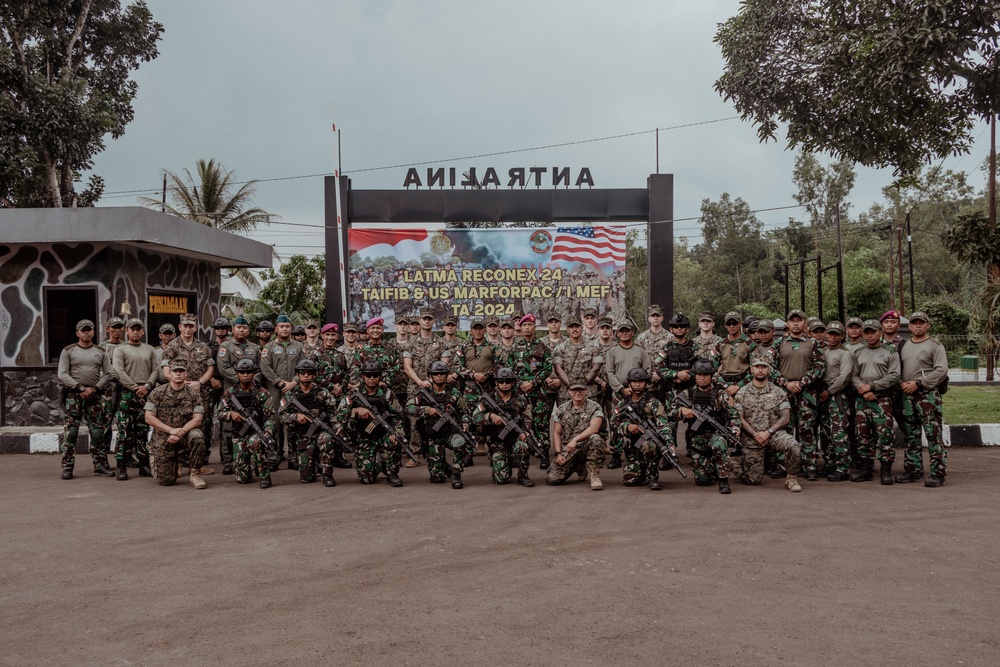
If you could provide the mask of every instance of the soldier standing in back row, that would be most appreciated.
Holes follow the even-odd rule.
[[[72,479],[75,461],[75,448],[81,423],[86,421],[90,434],[90,452],[93,462],[93,474],[97,476],[112,477],[116,475],[109,467],[108,452],[104,447],[104,431],[111,426],[106,420],[105,393],[112,377],[110,360],[104,350],[93,344],[95,328],[91,320],[84,319],[77,323],[76,329],[77,343],[69,345],[61,351],[57,375],[63,386],[64,404],[66,423],[60,449],[62,453],[62,480]]]
[[[824,386],[819,395],[823,452],[826,467],[823,473],[829,481],[842,481],[847,475],[851,461],[848,437],[850,415],[848,390],[852,385],[852,379],[855,373],[855,356],[841,344],[844,336],[844,327],[840,321],[832,321],[826,329],[827,343],[824,347],[823,352],[826,367],[824,381]]]
[[[880,482],[885,485],[893,484],[891,470],[895,456],[893,440],[893,396],[900,379],[900,362],[898,356],[891,346],[883,343],[881,324],[873,319],[863,322],[863,336],[867,343],[865,348],[857,350],[853,353],[856,369],[852,382],[857,396],[855,403],[855,429],[857,436],[857,471],[850,477],[851,481],[863,482],[874,479],[874,461],[877,455],[880,462]]]
[[[302,358],[302,347],[300,343],[291,340],[292,322],[283,312],[277,319],[275,327],[276,339],[271,341],[261,349],[260,372],[263,378],[263,384],[269,389],[273,405],[279,406],[283,395],[297,386],[296,366]],[[280,428],[275,434],[277,445],[276,451],[272,452],[271,471],[276,471],[282,459],[284,450],[288,450],[288,469],[297,469],[298,463],[295,451],[289,447],[290,441],[286,422],[282,421],[284,428]]]
[[[210,405],[209,400],[210,381],[214,374],[215,358],[208,345],[196,339],[197,318],[194,314],[188,313],[181,316],[179,326],[180,334],[163,352],[161,365],[165,366],[175,359],[183,359],[185,363],[187,385],[200,392],[203,410]],[[209,455],[208,448],[210,444],[212,420],[212,415],[204,415],[200,428],[205,437],[205,449],[203,461],[207,461]],[[179,452],[181,465],[188,465],[186,450],[182,449]],[[202,474],[212,474],[212,469],[206,468],[198,472]]]
[[[803,335],[807,316],[800,310],[791,310],[786,320],[788,331],[782,340],[775,345],[777,369],[776,384],[788,392],[792,418],[794,422],[797,442],[801,443],[801,466],[807,479],[811,481],[818,479],[818,455],[816,431],[818,412],[818,391],[816,386],[822,379],[825,373],[825,363],[821,348],[813,339]],[[790,472],[793,463],[786,460],[786,467]]]
[[[433,333],[434,319],[434,308],[426,307],[420,310],[420,333],[409,340],[403,354],[403,368],[409,379],[407,390],[408,402],[423,388],[429,388],[431,384],[427,377],[427,370],[433,362],[447,359],[442,339]],[[422,449],[427,447],[417,426],[416,417],[411,415],[410,442],[411,451],[418,460]],[[411,460],[406,463],[407,469],[419,465]]]
[[[727,334],[717,345],[715,359],[718,368],[716,376],[716,380],[726,391],[729,396],[734,396],[740,388],[750,381],[750,352],[752,343],[742,328],[739,313],[734,311],[726,314],[724,321]]]
[[[906,456],[903,474],[896,478],[897,482],[906,483],[918,481],[923,475],[921,429],[927,438],[930,475],[924,485],[928,487],[941,487],[945,482],[947,471],[947,454],[943,444],[942,423],[941,386],[946,386],[948,367],[945,346],[928,336],[929,319],[925,313],[918,311],[909,316],[911,340],[900,344],[898,350],[901,362],[902,417],[906,442]]]
[[[549,466],[549,426],[551,414],[547,409],[545,382],[552,370],[552,357],[546,345],[535,337],[536,319],[532,314],[527,314],[520,319],[522,338],[515,342],[509,358],[509,364],[520,382],[518,389],[531,404],[532,416],[536,437],[546,455],[540,462],[540,469],[547,470]]]
[[[695,353],[698,358],[708,359],[715,362],[718,345],[724,340],[714,333],[715,322],[712,314],[708,312],[702,312],[699,316],[698,326],[700,331],[692,340],[695,349]]]
[[[159,372],[155,360],[155,352],[151,346],[142,342],[145,327],[139,318],[131,318],[127,324],[127,343],[116,347],[112,361],[113,372],[122,386],[121,398],[117,416],[118,442],[116,449],[116,478],[120,481],[128,480],[127,457],[134,455],[138,460],[140,476],[152,476],[149,466],[149,457],[147,442],[149,430],[145,420],[144,408],[148,394],[155,385]]]

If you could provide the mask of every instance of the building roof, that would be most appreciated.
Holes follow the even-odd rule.
[[[271,268],[273,247],[255,240],[143,207],[89,207],[85,208],[0,208],[0,224],[3,244],[74,243],[110,243],[133,246],[152,252],[160,251],[184,257],[216,263],[227,268],[258,267]]]

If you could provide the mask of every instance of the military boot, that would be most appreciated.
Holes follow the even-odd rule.
[[[116,479],[119,481],[125,481],[129,479],[128,474],[127,466],[124,461],[118,461],[116,471]]]
[[[600,469],[598,465],[591,463],[587,463],[587,469],[589,473],[591,490],[603,490],[603,484],[600,478]]]
[[[472,454],[469,454],[465,456],[465,458],[463,464],[464,467],[469,467],[474,465],[474,459]]]
[[[389,486],[396,488],[401,487],[403,484],[401,480],[398,475],[394,473],[389,473],[391,474],[387,474],[386,479]]]
[[[905,470],[902,474],[896,476],[894,481],[901,484],[906,483],[913,483],[919,481],[924,476],[922,471]]]
[[[845,481],[849,479],[849,474],[845,472],[838,471],[835,469],[825,476],[828,481],[835,482]]]
[[[140,477],[153,477],[150,465],[150,460],[148,455],[140,455],[138,458],[139,463],[138,468],[138,473]]]
[[[516,483],[527,488],[533,487],[534,483],[529,477],[526,471],[519,471],[518,474]]]
[[[617,469],[622,467],[622,461],[620,453],[614,452],[609,463],[605,466],[609,469]]]
[[[721,478],[718,480],[719,494],[730,494],[731,490],[728,478]]]
[[[260,488],[263,489],[271,488],[272,484],[270,477],[265,478],[260,478]]]
[[[349,469],[353,467],[351,462],[347,461],[343,456],[343,452],[336,452],[334,457],[331,462],[333,467],[343,469]]]
[[[190,484],[196,489],[205,489],[207,486],[206,482],[203,480],[200,474],[196,469],[192,469],[189,478]]]
[[[945,477],[942,475],[931,475],[924,483],[925,487],[935,488],[943,486],[945,483]]]
[[[880,483],[883,485],[893,485],[892,466],[892,462],[882,462],[880,465]]]
[[[792,492],[801,492],[802,489],[795,476],[788,476],[785,481],[785,485],[788,490]]]
[[[660,484],[657,479],[654,479],[649,482],[649,489],[652,491],[658,491],[662,488]]]
[[[323,473],[323,482],[325,487],[336,487],[336,482],[331,474]]]
[[[63,468],[61,476],[61,480],[69,480],[73,479],[73,468]]]
[[[453,473],[452,476],[451,485],[453,489],[460,489],[464,488],[464,486],[461,477],[461,473]]]
[[[850,474],[850,481],[855,482],[861,482],[872,481],[874,478],[874,461],[870,459],[861,462],[858,469],[854,472]]]
[[[115,472],[111,468],[108,460],[106,458],[102,461],[95,463],[93,475],[97,476],[110,477],[115,477]]]
[[[550,466],[549,455],[548,457],[547,453],[545,457],[540,458],[539,468],[542,470],[548,470]]]

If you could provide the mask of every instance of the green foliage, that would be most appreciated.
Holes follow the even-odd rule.
[[[302,255],[294,255],[276,271],[271,268],[262,272],[261,278],[266,285],[260,290],[257,301],[265,308],[268,315],[275,315],[281,312],[287,313],[296,321],[304,321],[311,317],[324,321],[326,297],[325,280],[326,273],[324,256],[306,257]]]
[[[926,313],[933,324],[933,329],[936,335],[964,336],[968,334],[968,329],[970,321],[970,313],[943,298],[933,298],[918,304],[918,308]]]
[[[629,229],[626,236],[626,265],[625,306],[628,314],[634,322],[641,323],[646,321],[645,311],[648,306],[648,252],[645,244],[638,242],[638,230]],[[677,307],[676,294],[676,279],[675,282],[675,308]]]
[[[835,227],[838,208],[842,220],[847,217],[850,206],[847,199],[852,189],[856,176],[853,166],[850,162],[842,160],[824,169],[815,155],[803,150],[796,158],[792,179],[797,188],[797,192],[793,196],[797,202],[805,208],[809,215],[812,227],[829,229]]]
[[[0,3],[0,132],[0,207],[57,207],[94,204],[103,190],[103,180],[94,175],[80,193],[75,192],[81,173],[92,166],[94,156],[104,149],[104,136],[120,137],[133,117],[132,103],[139,87],[129,76],[141,64],[158,56],[157,43],[164,28],[154,20],[144,1],[122,7],[120,0],[25,0]]]
[[[974,120],[1000,110],[1000,57],[997,50],[1000,33],[1000,5],[980,0],[917,0],[893,3],[876,0],[858,0],[847,3],[837,0],[744,0],[738,14],[721,25],[715,37],[726,65],[714,87],[757,127],[761,141],[776,139],[779,124],[786,124],[788,146],[832,153],[835,157],[873,167],[893,167],[898,174],[913,174],[933,159],[968,152]]]
[[[954,223],[945,233],[942,238],[942,242],[949,252],[953,253],[961,260],[972,264],[983,265],[993,263],[1000,263],[1000,231],[990,225],[990,221],[983,211],[978,210],[968,213],[959,215]]]

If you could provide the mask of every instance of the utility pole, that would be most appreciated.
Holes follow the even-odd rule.
[[[847,309],[847,300],[844,288],[843,257],[843,246],[841,224],[840,208],[838,202],[835,209],[835,217],[838,247],[837,272],[838,294],[838,310],[842,323],[846,317]]]
[[[991,128],[991,143],[989,177],[989,222],[992,233],[996,233],[997,226],[996,211],[996,114],[991,114],[990,124]],[[986,379],[991,382],[994,380],[994,362],[996,354],[995,335],[995,316],[991,309],[987,314],[987,325],[988,341]],[[987,269],[987,284],[1000,282],[1000,266],[992,262]]]

